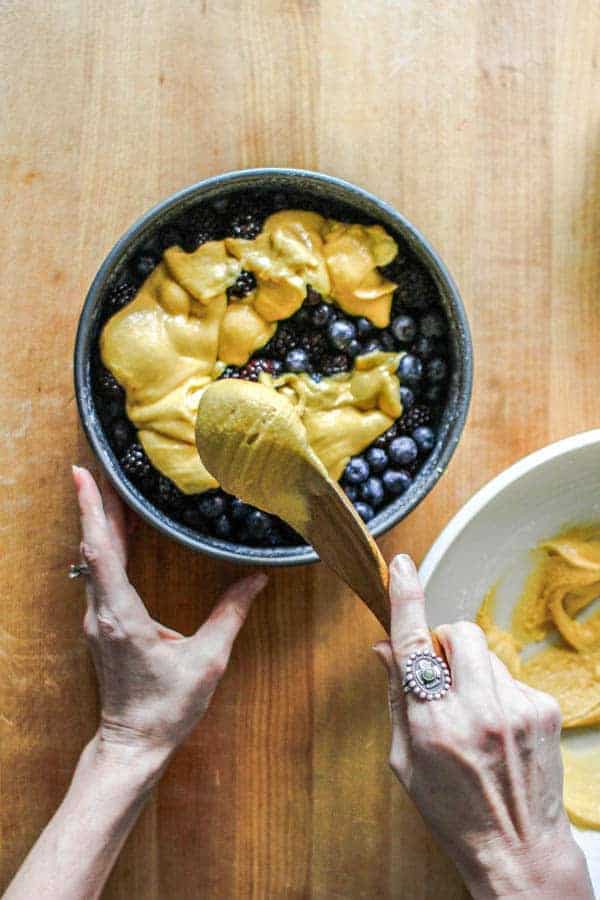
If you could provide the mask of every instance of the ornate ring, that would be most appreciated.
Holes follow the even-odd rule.
[[[439,656],[427,651],[420,651],[411,653],[404,665],[405,674],[403,685],[405,694],[413,692],[419,699],[429,701],[438,700],[447,694],[451,683],[451,676],[447,663]]]
[[[88,576],[90,572],[88,565],[84,563],[80,564],[70,564],[68,575],[69,579],[73,579],[77,578],[81,576]]]

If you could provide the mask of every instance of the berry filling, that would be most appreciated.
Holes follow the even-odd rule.
[[[263,372],[275,378],[283,373],[307,373],[316,383],[326,377],[352,371],[355,357],[377,351],[402,353],[398,369],[402,415],[361,453],[351,458],[340,479],[341,487],[366,523],[408,490],[436,444],[438,423],[444,404],[451,367],[447,337],[447,320],[440,305],[438,292],[428,272],[402,243],[394,261],[380,268],[381,275],[397,284],[392,300],[390,322],[382,328],[363,316],[355,316],[326,300],[309,284],[303,304],[291,317],[278,321],[273,336],[242,365],[228,365],[219,377],[258,381]],[[281,520],[246,504],[219,488],[188,495],[152,466],[125,411],[125,391],[100,361],[99,351],[92,361],[96,405],[108,439],[126,477],[152,503],[169,518],[198,533],[233,543],[267,547],[297,546],[305,542]],[[164,226],[156,238],[141,249],[105,296],[101,324],[133,300],[140,286],[159,263],[164,249],[177,244],[189,253],[205,243],[229,236],[250,241],[259,235],[266,217],[278,209],[316,207],[320,214],[355,223],[357,215],[351,210],[307,204],[306,198],[275,194],[269,199],[246,196],[191,210],[171,225]],[[251,297],[258,287],[255,274],[244,267],[227,291],[228,300],[240,301]]]

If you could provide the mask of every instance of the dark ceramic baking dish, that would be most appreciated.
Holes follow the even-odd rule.
[[[356,211],[361,221],[366,218],[380,223],[393,235],[405,242],[431,275],[439,291],[441,304],[449,322],[448,337],[452,367],[446,402],[437,431],[437,443],[406,493],[382,509],[368,524],[373,536],[382,535],[407,516],[431,490],[448,465],[462,433],[470,401],[472,378],[472,346],[468,323],[458,290],[445,266],[428,242],[410,222],[388,204],[355,185],[325,174],[301,170],[268,168],[230,172],[205,180],[180,191],[145,213],[120,239],[107,256],[92,283],[83,306],[76,337],[74,360],[75,388],[80,417],[88,439],[102,467],[120,495],[140,516],[169,537],[193,549],[218,558],[247,564],[290,565],[311,563],[319,559],[310,546],[265,548],[242,545],[200,534],[170,518],[150,502],[123,474],[97,414],[92,387],[92,357],[101,324],[103,298],[130,262],[159,229],[169,224],[199,202],[213,203],[246,191],[293,192],[324,204],[341,205]]]

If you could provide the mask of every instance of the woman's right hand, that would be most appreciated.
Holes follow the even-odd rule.
[[[375,649],[388,670],[392,734],[390,764],[442,846],[452,856],[474,897],[579,898],[594,898],[584,857],[573,838],[562,801],[563,775],[559,744],[561,716],[555,699],[513,679],[499,659],[489,651],[484,634],[478,626],[467,621],[435,629],[453,676],[449,693],[437,702],[426,702],[403,690],[406,660],[413,651],[433,649],[425,617],[424,597],[413,562],[407,556],[398,556],[390,566],[390,594],[392,614],[391,641],[378,644]]]

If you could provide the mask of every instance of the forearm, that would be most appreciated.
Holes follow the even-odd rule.
[[[160,754],[150,755],[127,747],[106,746],[97,735],[82,753],[69,789],[61,805],[34,846],[5,894],[5,900],[29,900],[33,897],[43,897],[47,900],[91,900],[98,897],[122,846],[144,805],[166,762],[166,757]]]

